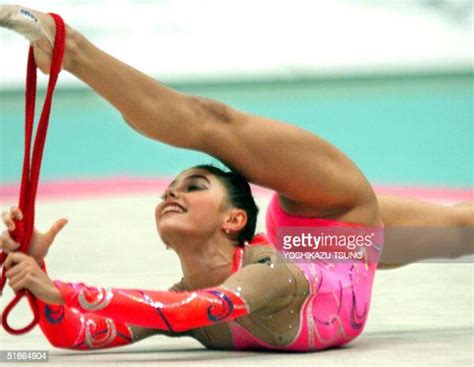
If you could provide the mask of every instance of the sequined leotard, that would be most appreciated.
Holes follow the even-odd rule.
[[[258,349],[301,351],[314,351],[345,344],[360,335],[367,321],[372,284],[377,264],[360,261],[337,263],[312,261],[308,263],[298,263],[297,267],[305,277],[309,288],[299,313],[298,329],[294,339],[283,345],[271,345],[252,334],[239,323],[240,318],[250,315],[248,305],[239,293],[221,286],[191,291],[150,291],[135,289],[115,289],[87,286],[82,283],[68,283],[54,281],[66,305],[48,305],[38,300],[41,316],[39,324],[43,332],[53,345],[63,348],[76,349],[108,348],[132,343],[134,339],[129,325],[161,330],[171,336],[176,336],[186,331],[202,330],[224,322],[229,327],[232,339],[233,348],[237,350]],[[283,211],[275,194],[270,202],[266,219],[268,236],[256,235],[248,246],[276,243],[276,228],[284,226],[354,226],[350,224],[320,219],[291,216]],[[242,269],[245,246],[240,246],[235,249],[233,263],[233,273]]]
[[[372,285],[377,264],[374,260],[368,263],[360,262],[342,262],[330,263],[322,261],[313,261],[296,264],[303,273],[309,284],[310,291],[301,309],[299,327],[296,337],[292,342],[285,346],[276,347],[268,344],[253,335],[234,320],[229,322],[231,330],[235,349],[273,349],[295,351],[314,351],[343,345],[349,342],[361,334],[366,323],[370,305]],[[330,220],[293,216],[283,211],[279,204],[278,194],[274,194],[270,202],[266,216],[266,226],[268,239],[272,243],[276,243],[277,239],[276,231],[279,226],[296,227],[355,226],[351,224]],[[381,252],[383,246],[379,244],[370,251]],[[379,258],[377,255],[371,258]]]

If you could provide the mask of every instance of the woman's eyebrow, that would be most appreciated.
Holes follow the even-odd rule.
[[[210,182],[208,178],[206,176],[198,174],[194,174],[194,175],[189,176],[185,179],[199,178],[203,178],[204,179],[210,184]]]
[[[206,176],[198,174],[193,174],[195,175],[191,175],[184,178],[183,180],[187,180],[195,178],[202,178],[208,182],[210,185],[210,182],[208,178]],[[174,179],[168,187],[169,188],[171,188],[176,183],[176,179],[175,181]]]

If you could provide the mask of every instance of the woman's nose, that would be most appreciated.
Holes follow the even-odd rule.
[[[165,192],[164,197],[166,199],[167,199],[169,195],[170,196],[175,198],[176,196],[176,192],[175,190],[171,188],[167,188]]]

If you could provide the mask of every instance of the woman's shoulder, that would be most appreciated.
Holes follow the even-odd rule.
[[[308,282],[301,268],[297,265],[284,259],[283,255],[280,253],[267,235],[263,233],[258,233],[253,237],[252,241],[244,243],[244,255],[242,265],[242,267],[254,264],[263,264],[271,266],[275,268],[277,266],[284,266],[296,282],[297,290],[294,295],[301,296],[301,295],[306,296],[308,293]]]
[[[274,245],[266,235],[262,233],[258,233],[253,237],[251,241],[245,242],[243,247],[244,253],[243,262],[242,266],[259,263],[270,265],[271,264],[275,264],[276,260],[276,250]]]

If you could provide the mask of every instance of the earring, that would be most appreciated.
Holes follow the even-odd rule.
[[[171,248],[168,246],[166,246],[166,250],[169,250]]]

